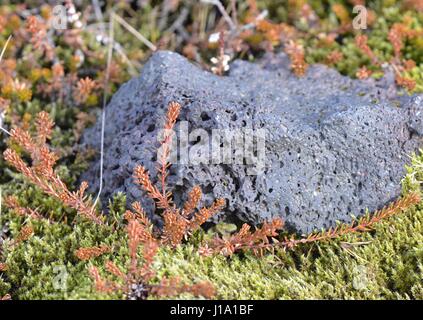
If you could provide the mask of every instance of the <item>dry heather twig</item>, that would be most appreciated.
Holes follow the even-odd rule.
[[[24,226],[20,231],[16,239],[15,238],[15,243],[17,244],[27,240],[34,234],[34,230],[31,226],[27,225],[29,226]]]
[[[404,46],[404,40],[418,37],[423,35],[423,31],[419,30],[414,30],[410,28],[404,23],[394,23],[389,30],[388,35],[388,39],[392,46],[394,54],[391,65],[395,72],[395,80],[398,86],[404,87],[411,92],[416,86],[416,81],[410,78],[403,76],[403,71],[408,71],[415,67],[415,62],[411,60],[403,60],[401,51]],[[371,62],[376,66],[380,66],[381,63],[375,54],[368,45],[368,37],[365,35],[358,34],[355,39],[356,46],[366,55],[370,58]],[[370,76],[371,72],[364,67],[358,70],[356,75],[360,79],[364,79]]]
[[[210,207],[206,207],[196,210],[201,199],[201,189],[197,186],[192,189],[188,195],[188,199],[182,208],[176,208],[172,200],[172,194],[167,187],[167,179],[170,165],[169,161],[170,149],[173,136],[173,129],[180,112],[181,106],[175,102],[169,103],[164,127],[165,131],[161,144],[157,167],[159,186],[153,183],[144,167],[138,165],[134,171],[135,182],[145,191],[148,197],[155,201],[158,209],[162,211],[164,225],[162,229],[154,233],[154,228],[140,202],[134,202],[131,210],[126,210],[125,217],[128,222],[126,230],[128,239],[129,261],[126,272],[122,271],[117,265],[110,261],[105,264],[106,270],[120,280],[120,282],[104,280],[96,267],[90,267],[90,274],[94,280],[96,289],[102,292],[110,292],[114,290],[124,291],[128,298],[144,298],[151,293],[167,296],[183,292],[188,292],[210,298],[214,293],[214,288],[210,283],[204,282],[191,285],[181,284],[178,278],[163,278],[158,286],[149,284],[155,275],[152,264],[160,245],[167,245],[176,246],[182,242],[185,237],[196,230],[213,215],[222,209],[224,205],[224,199],[217,199]],[[104,253],[100,248],[84,248],[80,258],[88,258]],[[143,263],[139,264],[138,253],[140,245],[142,248]]]
[[[260,231],[261,236],[256,239],[262,241],[254,241],[254,234],[249,233],[249,227],[244,225],[239,233],[226,240],[217,238],[204,246],[200,251],[205,255],[209,255],[218,253],[230,255],[239,250],[252,250],[259,253],[263,250],[276,248],[291,249],[299,245],[304,244],[330,240],[354,233],[370,231],[379,222],[404,211],[417,204],[421,201],[421,196],[417,193],[411,193],[392,203],[388,206],[370,215],[365,216],[348,224],[343,224],[335,228],[330,228],[329,230],[311,234],[304,238],[299,239],[294,236],[290,237],[285,237],[283,241],[276,241],[271,243],[265,238],[276,235],[276,230],[283,226],[279,225],[266,224],[262,227],[268,232]]]
[[[39,219],[43,217],[37,212],[37,211],[30,208],[27,208],[20,205],[17,197],[13,196],[9,196],[5,197],[4,202],[5,206],[12,210],[19,216],[29,217],[35,219]]]
[[[181,105],[172,101],[168,107],[165,125],[165,133],[161,143],[161,153],[158,158],[158,185],[153,183],[144,167],[138,165],[134,171],[135,181],[156,204],[163,219],[164,227],[160,230],[156,229],[150,221],[140,202],[134,202],[131,210],[126,211],[125,218],[128,222],[126,229],[128,241],[129,263],[125,272],[109,260],[105,266],[107,271],[116,277],[120,281],[111,281],[102,278],[97,267],[90,267],[90,273],[98,290],[104,292],[110,292],[114,290],[121,290],[130,298],[145,298],[148,294],[169,295],[185,292],[210,297],[214,294],[214,287],[207,282],[190,285],[183,284],[176,278],[163,278],[157,286],[151,283],[156,274],[152,267],[155,255],[161,245],[177,246],[212,216],[223,209],[225,201],[219,198],[209,207],[198,208],[202,195],[200,187],[196,186],[189,192],[187,201],[178,209],[172,199],[172,192],[168,190],[167,181],[170,166],[169,158],[174,126],[180,113]],[[83,183],[78,191],[70,192],[53,168],[57,159],[56,155],[48,149],[47,141],[51,136],[53,123],[45,112],[41,112],[36,118],[36,134],[32,137],[28,131],[18,128],[11,130],[12,140],[31,156],[31,166],[27,165],[16,151],[9,148],[4,153],[5,159],[21,173],[46,193],[55,197],[68,206],[75,209],[81,215],[98,224],[103,224],[104,220],[98,213],[92,210],[92,204],[85,195],[87,184]],[[239,232],[227,238],[216,238],[199,249],[200,253],[208,255],[217,253],[229,256],[240,250],[251,250],[259,255],[267,249],[279,248],[290,249],[302,244],[333,239],[349,234],[370,230],[375,224],[418,203],[421,199],[419,194],[412,193],[370,216],[361,217],[358,221],[319,233],[314,233],[305,238],[286,237],[281,241],[276,240],[277,232],[283,228],[284,222],[279,218],[265,223],[254,231],[250,231],[250,226],[244,224]],[[80,260],[87,260],[111,252],[111,247],[104,245],[97,247],[81,248],[74,253]],[[8,197],[5,202],[19,214],[35,218],[41,218],[37,212],[20,206],[16,198]],[[30,225],[24,227],[12,243],[17,244],[28,239],[35,232]],[[138,251],[142,247],[143,264],[139,262]],[[3,269],[8,267],[3,265]]]
[[[362,80],[366,79],[370,77],[372,73],[371,70],[368,69],[364,66],[357,71],[356,75],[358,79]]]
[[[223,76],[225,72],[229,70],[229,64],[230,56],[225,54],[225,47],[224,32],[220,32],[219,34],[218,47],[218,53],[217,57],[212,57],[211,61],[214,65],[211,69],[212,72],[217,75],[222,76]]]
[[[207,256],[218,253],[226,256],[230,256],[240,249],[250,249],[257,254],[262,254],[264,248],[273,245],[269,241],[269,237],[275,237],[279,234],[276,232],[283,228],[284,224],[282,220],[277,218],[269,222],[264,223],[261,228],[257,228],[254,232],[250,231],[251,226],[245,224],[241,227],[240,231],[228,238],[222,238],[216,237],[211,242],[200,248],[200,254]]]
[[[402,75],[403,72],[410,70],[415,66],[415,62],[411,60],[403,60],[401,51],[404,46],[404,40],[414,38],[423,35],[423,31],[413,30],[406,25],[402,23],[394,23],[390,29],[388,35],[388,39],[393,47],[394,53],[394,57],[391,63],[394,69],[396,75],[395,79],[398,86],[401,86],[407,88],[407,90],[412,91],[416,86],[416,81],[410,78],[408,78]]]
[[[90,274],[94,281],[96,290],[106,293],[118,290],[124,292],[129,299],[142,299],[147,297],[151,293],[162,296],[169,296],[184,292],[189,292],[197,296],[203,296],[210,299],[214,294],[214,287],[208,282],[203,282],[192,285],[181,284],[178,278],[162,278],[160,284],[157,285],[149,284],[155,276],[155,272],[152,267],[155,256],[159,248],[159,243],[149,236],[146,237],[145,228],[139,220],[133,219],[128,222],[127,229],[129,254],[130,260],[126,272],[122,271],[116,264],[111,261],[106,262],[105,267],[108,272],[117,278],[120,282],[106,280],[102,278],[97,268],[93,266],[90,269]],[[138,257],[138,249],[142,243],[142,254],[144,262],[140,265]]]
[[[27,165],[19,154],[15,150],[8,148],[4,153],[4,157],[6,161],[47,194],[52,196],[63,202],[67,206],[74,209],[81,215],[97,224],[103,224],[103,219],[92,207],[91,202],[85,194],[88,184],[84,181],[78,190],[74,192],[70,191],[53,168],[58,158],[56,154],[50,150],[45,142],[50,138],[54,124],[47,113],[43,111],[37,115],[36,124],[36,133],[35,138],[31,136],[28,131],[18,128],[12,129],[10,133],[12,141],[15,143],[30,155],[32,160],[31,166]]]
[[[380,65],[379,59],[378,59],[376,55],[371,49],[368,45],[368,37],[365,35],[358,34],[355,39],[355,43],[358,48],[367,56],[368,56],[374,65]]]
[[[162,140],[161,147],[162,152],[158,160],[158,179],[162,188],[160,188],[153,184],[147,172],[144,167],[139,165],[135,169],[134,174],[135,182],[146,192],[148,197],[155,201],[159,209],[163,210],[162,216],[164,221],[164,226],[159,237],[160,241],[164,244],[175,246],[181,243],[184,237],[198,229],[200,225],[207,221],[210,217],[222,210],[225,203],[224,199],[218,199],[208,208],[203,208],[195,212],[195,210],[201,198],[201,189],[196,185],[189,194],[188,200],[184,205],[182,209],[176,208],[172,201],[172,196],[171,192],[167,191],[166,179],[168,174],[168,169],[170,165],[168,161],[172,136],[172,130],[179,115],[181,106],[178,103],[170,102],[166,118],[164,139]],[[150,223],[141,208],[138,202],[133,208],[142,218],[141,223],[147,228]],[[127,217],[137,217],[131,212],[127,212]]]
[[[54,49],[49,40],[47,34],[48,28],[46,24],[41,21],[35,16],[29,16],[27,19],[27,30],[31,36],[30,41],[33,46],[35,50],[39,50],[43,54],[45,54],[47,60],[51,61],[55,58],[55,53]]]
[[[104,254],[110,252],[111,248],[105,245],[101,245],[97,247],[82,247],[75,251],[75,256],[79,258],[80,260],[85,261],[86,261]]]
[[[0,272],[4,272],[7,271],[8,267],[6,263],[0,263]]]
[[[299,44],[294,42],[295,41],[290,41],[286,44],[285,49],[285,51],[290,58],[291,62],[291,68],[296,76],[300,77],[305,75],[306,71],[308,67],[307,63],[305,61],[305,57],[304,48],[300,45]]]
[[[352,233],[371,231],[374,225],[390,217],[400,213],[419,203],[421,199],[420,195],[416,193],[411,193],[392,203],[386,207],[373,213],[372,215],[367,215],[355,221],[351,222],[351,224],[343,224],[335,228],[324,231],[319,233],[311,234],[307,237],[302,239],[296,239],[293,237],[284,239],[286,240],[279,245],[289,248],[292,248],[300,244],[309,243],[319,241],[325,241],[341,237]]]
[[[74,97],[75,101],[79,104],[85,103],[89,97],[92,93],[93,90],[98,87],[98,84],[93,80],[88,77],[81,79],[77,82],[76,87],[74,91]]]

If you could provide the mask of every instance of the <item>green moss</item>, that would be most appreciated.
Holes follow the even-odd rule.
[[[416,82],[416,86],[414,90],[413,89],[413,93],[423,92],[423,63],[420,64],[420,65],[407,72],[405,72],[405,76],[412,79]]]
[[[299,247],[292,251],[281,251],[258,258],[250,254],[236,255],[231,258],[220,256],[205,258],[199,255],[196,248],[201,233],[189,244],[181,246],[175,250],[161,248],[153,267],[157,270],[156,282],[163,276],[176,276],[189,283],[206,280],[212,281],[217,290],[216,298],[229,299],[422,299],[423,293],[423,203],[416,208],[378,224],[373,232],[348,236],[328,243],[321,243]],[[9,269],[0,282],[0,293],[11,292],[15,299],[122,298],[118,293],[108,296],[95,293],[87,270],[90,263],[79,261],[73,254],[78,248],[108,244],[114,251],[90,262],[103,270],[104,260],[111,259],[119,266],[125,268],[127,261],[126,236],[108,226],[100,227],[80,222],[75,225],[42,221],[30,221],[36,233],[29,240],[13,248],[6,240],[5,255]],[[404,181],[404,191],[420,189],[423,178],[423,156],[415,156]],[[2,219],[9,221],[11,237],[15,237],[23,223],[28,223],[8,212]],[[110,205],[113,217],[119,220],[124,210],[124,195],[118,195]],[[66,286],[61,288],[61,278],[65,274]],[[50,203],[52,211],[59,209]],[[191,298],[185,294],[177,298]]]
[[[218,289],[217,298],[226,299],[398,299],[421,298],[422,294],[423,267],[422,262],[423,244],[423,205],[417,209],[413,209],[402,215],[380,224],[373,233],[347,237],[339,241],[335,241],[329,244],[316,244],[297,249],[292,252],[281,252],[260,258],[249,255],[227,259],[221,256],[212,258],[200,258],[192,247],[187,246],[175,252],[165,251],[161,252],[157,266],[160,274],[178,276],[187,281],[198,279],[209,279]]]
[[[8,269],[5,279],[12,289],[14,299],[56,299],[79,298],[96,298],[100,296],[93,290],[91,280],[87,272],[87,263],[78,260],[74,252],[81,247],[89,247],[104,244],[111,246],[118,245],[122,235],[111,228],[106,226],[101,227],[88,223],[79,222],[72,226],[62,223],[49,222],[44,220],[40,221],[24,221],[11,215],[6,218],[10,221],[9,225],[11,238],[15,238],[23,223],[30,223],[34,230],[34,235],[23,243],[16,245],[9,241],[5,242],[4,248]],[[96,260],[99,264],[111,256],[106,255]]]
[[[10,284],[4,280],[4,279],[3,275],[0,275],[0,297],[2,297],[9,293],[10,289]]]
[[[354,39],[358,32],[354,30],[345,33],[330,44],[326,44],[321,41],[312,25],[301,28],[297,25],[301,19],[296,18],[295,14],[288,15],[288,1],[275,1],[263,0],[258,2],[260,9],[268,9],[271,21],[289,23],[304,31],[304,47],[306,51],[306,62],[311,63],[326,63],[327,55],[334,50],[338,50],[343,53],[344,58],[333,66],[344,75],[356,77],[356,73],[360,67],[365,66],[370,70],[378,72],[380,77],[380,67],[373,65],[370,60],[356,47]],[[372,10],[376,18],[373,24],[369,25],[367,29],[361,31],[368,36],[368,44],[380,61],[389,63],[393,57],[393,48],[388,39],[388,32],[393,24],[407,22],[410,28],[414,30],[422,30],[423,14],[405,7],[401,1],[373,1],[367,4],[368,8]],[[410,59],[415,61],[418,67],[403,75],[416,81],[414,92],[423,92],[423,83],[421,66],[423,54],[423,41],[421,36],[404,40],[404,46],[401,51],[403,59]],[[323,30],[334,30],[340,26],[340,20],[330,8],[333,4],[343,5],[349,15],[349,19],[353,20],[352,4],[348,1],[308,1],[318,16]],[[295,8],[291,8],[289,12],[295,12]],[[302,2],[298,1],[299,8]]]
[[[196,250],[202,238],[211,236],[200,230],[188,243],[174,250],[161,248],[154,265],[157,272],[155,283],[163,276],[177,276],[187,283],[210,280],[218,290],[216,298],[229,299],[423,299],[423,203],[419,206],[379,224],[373,232],[348,236],[338,240],[299,247],[292,251],[281,251],[258,258],[248,253],[227,258],[220,256],[209,258],[200,257]],[[9,169],[0,156],[0,182],[3,194],[15,194],[23,206],[35,208],[52,221],[25,220],[4,209],[0,217],[0,226],[5,227],[7,238],[0,259],[8,264],[10,270],[0,274],[0,297],[10,292],[13,299],[88,299],[123,298],[119,292],[108,295],[96,293],[87,270],[90,264],[97,266],[104,275],[104,261],[111,259],[121,268],[125,268],[127,261],[126,236],[121,227],[126,201],[125,194],[118,194],[109,202],[109,226],[98,227],[77,218],[74,211],[67,209],[59,202],[45,195],[37,188],[25,181],[22,176]],[[47,110],[57,124],[52,139],[52,146],[61,156],[57,169],[66,184],[75,188],[78,178],[88,165],[85,154],[75,152],[77,116],[80,111],[88,111],[101,100],[101,95],[91,95],[86,109],[77,107],[64,100],[46,98],[34,91],[34,98],[30,102],[14,104],[12,113],[6,117],[8,123],[18,116],[30,121],[40,110]],[[258,0],[259,9],[268,9],[271,21],[291,23],[307,33],[303,40],[308,63],[322,63],[333,50],[340,50],[345,58],[333,66],[342,73],[354,77],[358,69],[364,65],[375,72],[374,77],[381,77],[380,68],[371,65],[369,60],[354,44],[355,32],[348,32],[329,45],[323,45],[315,33],[302,21],[295,21],[287,9],[288,1]],[[394,52],[387,38],[389,27],[409,16],[411,27],[416,30],[422,29],[423,14],[404,8],[400,1],[379,1],[369,2],[369,7],[376,13],[376,21],[365,33],[369,38],[369,45],[381,61],[390,61]],[[127,8],[117,9],[119,13],[127,12],[127,21],[153,42],[167,35],[172,46],[175,40],[160,23],[156,8],[146,4],[136,16]],[[96,42],[94,33],[83,33],[83,42],[95,55],[85,57],[81,75],[99,79],[106,63],[105,47]],[[423,92],[423,41],[421,37],[405,41],[402,53],[404,58],[414,60],[417,66],[404,75],[416,80],[415,92]],[[310,3],[320,18],[324,29],[331,30],[340,26],[339,18],[329,9],[335,3],[342,3],[353,18],[349,1],[312,1]],[[423,155],[414,155],[403,182],[404,193],[411,190],[420,192],[423,180]],[[117,25],[116,35],[131,61],[140,61],[146,57],[147,51],[141,48],[137,39]],[[80,247],[97,246],[101,244],[111,245],[113,251],[89,262],[78,261],[74,253]],[[207,18],[210,6],[189,5],[191,20],[198,19],[203,27],[202,31],[206,37],[206,25],[211,25],[214,20]],[[75,69],[72,50],[60,41],[57,54],[63,60],[67,72]],[[36,232],[30,239],[17,245],[11,244],[24,224],[31,224]],[[129,77],[130,68],[120,61],[120,78],[112,84],[112,92]],[[30,69],[25,62],[17,66],[19,76],[30,77]],[[219,226],[209,232],[233,232],[229,226]],[[5,43],[7,28],[0,35],[0,46]],[[168,18],[173,22],[179,12],[172,12]],[[245,16],[245,7],[240,6],[240,16]],[[256,34],[252,37],[258,42],[263,38]],[[44,79],[39,79],[33,84],[34,88]],[[208,57],[211,53],[207,50],[201,55]],[[174,298],[192,298],[188,294]],[[0,146],[2,150],[6,147],[2,139]],[[254,60],[254,56],[248,53],[249,60]],[[26,46],[22,52],[32,49]]]

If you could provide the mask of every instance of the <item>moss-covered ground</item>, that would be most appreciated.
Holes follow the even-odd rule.
[[[247,252],[227,258],[223,256],[200,257],[197,250],[199,241],[211,233],[198,232],[185,244],[175,249],[161,248],[154,264],[157,283],[162,276],[177,276],[189,283],[208,279],[217,289],[216,298],[227,299],[423,299],[423,202],[414,208],[379,223],[373,231],[346,236],[329,242],[304,245],[288,251],[276,250],[259,257]],[[75,212],[44,194],[15,171],[0,156],[0,184],[2,196],[15,194],[22,206],[36,209],[50,220],[38,220],[22,217],[2,205],[0,219],[0,235],[2,240],[0,262],[7,264],[7,270],[0,273],[0,298],[9,293],[13,299],[96,299],[124,298],[119,292],[108,295],[96,292],[87,269],[92,264],[103,270],[104,261],[111,259],[121,266],[126,265],[127,249],[125,231],[114,226],[121,224],[125,206],[125,195],[120,194],[105,204],[116,219],[113,226],[96,226],[75,216]],[[4,127],[22,126],[32,130],[32,120],[40,110],[48,111],[56,123],[51,144],[61,157],[56,167],[65,184],[76,189],[79,176],[87,167],[91,155],[89,150],[78,150],[76,146],[83,128],[93,122],[93,116],[101,105],[107,48],[89,28],[82,28],[74,40],[65,32],[55,32],[53,38],[54,58],[48,59],[46,53],[34,48],[24,8],[7,3],[0,6],[0,47],[4,46],[9,36],[13,34],[0,64],[0,97],[6,100]],[[295,40],[304,46],[306,62],[311,63],[328,63],[342,73],[355,78],[359,68],[365,66],[378,78],[382,67],[373,65],[370,60],[355,44],[356,31],[348,30],[337,35],[335,41],[324,41],[331,31],[351,22],[353,1],[308,1],[320,21],[320,28],[311,27],[311,22],[299,15],[295,1],[258,0],[257,11],[268,9],[268,20],[273,24],[286,23],[302,34]],[[143,8],[134,8],[122,2],[112,9],[147,38],[161,47],[181,52],[207,67],[209,58],[217,54],[217,49],[206,44],[208,36],[224,24],[216,8],[193,1],[179,1],[165,13],[161,1],[147,1]],[[387,35],[394,23],[404,23],[412,30],[423,31],[423,14],[416,1],[366,1],[373,18],[368,30],[360,31],[368,36],[368,44],[380,61],[390,63],[395,51]],[[115,36],[124,54],[115,53],[111,70],[110,94],[135,73],[151,52],[120,25],[115,25]],[[403,60],[413,60],[415,64],[402,75],[415,81],[414,93],[423,93],[423,36],[404,39],[401,51]],[[278,50],[282,43],[269,41],[269,33],[257,31],[245,36],[243,50],[233,52],[233,57],[253,60],[268,50]],[[411,190],[420,192],[423,181],[423,155],[414,155],[403,183],[404,194]],[[112,251],[88,262],[79,260],[75,255],[76,249],[106,244],[112,247]],[[83,100],[77,97],[77,80],[86,77],[93,79],[98,85]],[[28,13],[40,15],[40,21],[47,21],[52,8],[37,5],[37,1],[28,1],[27,8],[35,9]],[[35,229],[33,236],[19,244],[13,243],[23,226],[29,224]],[[237,18],[239,23],[247,22],[252,10],[243,2],[238,5]],[[191,36],[184,38],[180,29],[171,27],[185,9],[188,15],[180,27]],[[333,51],[340,51],[344,58],[334,63],[325,59]],[[5,133],[1,133],[0,149],[4,150],[8,142]],[[111,2],[102,9],[105,20],[112,7]],[[54,67],[59,62],[63,72]],[[174,298],[191,298],[185,294]],[[399,89],[405,95],[411,91]],[[85,6],[76,10],[84,13]],[[62,86],[55,86],[59,79]],[[307,1],[297,1],[304,5]]]

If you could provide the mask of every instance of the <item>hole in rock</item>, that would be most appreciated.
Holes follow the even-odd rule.
[[[201,116],[202,121],[206,121],[211,119],[209,115],[208,116],[207,112],[203,112],[202,111]]]
[[[150,124],[147,129],[147,132],[153,132],[155,129],[155,124]]]

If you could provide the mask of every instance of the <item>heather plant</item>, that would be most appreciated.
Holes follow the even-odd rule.
[[[157,239],[152,230],[153,226],[138,201],[132,205],[134,212],[128,211],[124,214],[128,222],[127,228],[128,247],[130,262],[127,268],[127,274],[123,273],[113,262],[108,261],[105,266],[106,270],[125,282],[122,286],[114,282],[108,282],[102,279],[96,266],[90,267],[90,273],[94,280],[96,289],[105,293],[118,290],[125,292],[127,297],[144,298],[151,292],[160,295],[172,295],[182,292],[190,292],[194,294],[209,297],[213,295],[214,289],[210,283],[199,283],[191,286],[180,284],[177,278],[170,279],[162,278],[159,285],[148,285],[154,274],[151,266],[160,244],[176,246],[181,243],[184,237],[193,232],[223,207],[223,200],[218,200],[209,208],[201,208],[198,213],[194,212],[201,198],[201,192],[198,187],[194,188],[182,210],[176,208],[172,203],[171,192],[167,191],[166,177],[169,166],[168,159],[170,151],[171,135],[165,135],[161,145],[163,151],[158,163],[161,186],[161,190],[152,184],[144,168],[140,166],[135,168],[134,177],[136,181],[147,193],[151,198],[157,201],[158,208],[164,210],[163,215],[164,225],[162,235]],[[100,214],[85,193],[88,186],[86,182],[82,182],[78,190],[73,192],[68,189],[54,169],[58,157],[50,151],[46,143],[50,137],[53,125],[47,113],[41,112],[37,115],[35,128],[36,134],[32,138],[28,131],[17,128],[10,131],[11,141],[31,155],[31,166],[27,165],[15,150],[8,148],[4,153],[4,157],[12,166],[46,194],[55,198],[92,223],[100,226],[105,224],[105,217]],[[75,251],[75,256],[82,260],[88,260],[112,251],[109,245],[101,245],[97,247],[82,247]],[[19,215],[37,220],[44,218],[33,209],[21,207],[15,197],[11,196],[6,199],[6,204]],[[180,111],[180,105],[176,103],[170,103],[165,126],[168,133],[172,130]],[[24,226],[10,245],[12,247],[26,240],[33,235],[34,231],[31,226]],[[138,249],[142,243],[144,264],[138,268]],[[4,263],[3,270],[8,269]]]
[[[122,292],[127,299],[145,299],[151,294],[161,296],[189,293],[206,297],[213,297],[215,290],[210,282],[202,282],[192,285],[185,284],[177,277],[162,277],[157,284],[150,282],[156,275],[153,263],[160,246],[178,247],[186,237],[195,231],[214,214],[223,208],[224,204],[223,200],[218,200],[210,207],[196,210],[201,198],[201,190],[194,186],[181,210],[172,205],[172,193],[168,189],[166,180],[170,166],[168,159],[170,152],[171,131],[179,115],[180,105],[171,101],[168,108],[165,124],[167,131],[161,143],[162,153],[158,160],[158,179],[160,187],[153,184],[144,168],[140,165],[134,169],[135,182],[145,191],[150,198],[156,201],[158,210],[162,210],[163,228],[157,228],[150,222],[140,203],[136,202],[132,205],[133,211],[127,210],[124,215],[127,221],[126,232],[128,261],[124,271],[113,261],[107,260],[104,265],[104,269],[119,280],[116,281],[103,278],[97,266],[90,266],[89,271],[97,291],[104,294]],[[251,232],[249,226],[244,224],[240,231],[228,237],[215,237],[196,250],[202,255],[219,254],[229,256],[240,250],[251,251],[257,255],[263,255],[264,250],[289,249],[302,245],[345,237],[352,234],[371,230],[380,222],[406,210],[420,203],[419,191],[414,191],[386,208],[346,225],[341,225],[334,229],[311,234],[298,240],[293,236],[277,239],[279,230],[283,228],[283,220],[276,219]],[[106,228],[117,234],[123,231],[111,226],[105,225],[105,219],[100,217],[84,196],[85,187],[73,193],[69,191],[54,171],[53,166],[57,159],[47,150],[46,139],[50,136],[53,125],[45,113],[40,113],[37,118],[36,137],[31,137],[28,132],[11,130],[11,138],[16,144],[32,155],[32,166],[28,167],[17,153],[8,148],[5,152],[5,159],[30,181],[47,194],[57,198],[65,205],[75,210],[97,228]],[[100,239],[99,244],[81,247],[74,250],[74,256],[83,262],[113,253],[113,245],[104,244]],[[17,199],[11,196],[5,201],[17,215],[32,220],[58,224],[45,218],[34,210],[22,207]],[[12,250],[35,235],[34,227],[30,225],[23,225],[5,248]],[[2,265],[3,271],[9,271],[9,262]],[[142,245],[142,263],[139,262],[138,253]]]
[[[110,96],[118,86],[136,73],[154,48],[164,48],[181,52],[195,62],[223,77],[230,60],[237,58],[253,60],[270,51],[283,51],[288,55],[294,76],[306,76],[309,63],[324,63],[346,75],[362,79],[382,77],[391,67],[398,85],[410,92],[423,92],[422,41],[422,12],[418,1],[364,2],[368,8],[368,29],[358,31],[351,28],[353,1],[285,1],[251,0],[246,2],[236,1],[235,9],[222,0],[225,16],[215,4],[195,1],[148,1],[135,12],[126,1],[116,6],[107,0],[101,16],[68,0],[67,14],[74,17],[71,28],[60,30],[52,27],[52,7],[48,5],[36,6],[34,1],[16,5],[0,5],[0,47],[4,48],[0,61],[0,103],[1,149],[5,156],[0,158],[0,182],[2,201],[0,220],[0,300],[17,299],[140,299],[173,296],[184,298],[198,296],[231,299],[334,299],[423,299],[422,275],[423,209],[420,198],[423,175],[422,154],[414,155],[403,182],[403,197],[384,209],[330,230],[317,231],[309,235],[292,235],[283,230],[283,221],[276,219],[257,228],[221,223],[205,231],[201,226],[225,206],[224,200],[218,199],[209,207],[201,207],[201,189],[194,187],[181,207],[176,207],[172,198],[172,186],[167,186],[169,137],[165,136],[161,144],[163,152],[158,161],[158,179],[153,179],[142,165],[134,170],[134,182],[155,202],[163,227],[152,224],[143,208],[141,198],[128,209],[125,194],[117,194],[107,203],[94,203],[85,183],[79,183],[79,176],[87,167],[94,151],[78,149],[77,144],[85,127],[93,122],[104,91]],[[165,124],[170,133],[181,107],[174,102],[169,108]],[[112,14],[122,18],[115,20],[114,38],[110,38],[106,22]],[[107,48],[112,41],[114,54],[107,69]],[[210,41],[218,33],[218,41]]]

